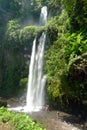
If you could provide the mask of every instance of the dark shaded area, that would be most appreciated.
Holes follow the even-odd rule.
[[[71,123],[72,124],[80,129],[85,130],[87,130],[87,117],[85,120],[79,117],[72,115],[64,115],[59,117],[61,118],[59,119],[62,119],[62,121],[66,121],[67,123]],[[80,116],[80,115],[79,114],[79,116]],[[86,115],[85,114],[85,116],[86,116]]]
[[[7,102],[3,101],[0,101],[0,107],[5,106],[3,107],[7,107]]]

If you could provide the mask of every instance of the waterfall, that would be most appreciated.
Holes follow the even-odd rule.
[[[46,80],[45,76],[43,76],[43,61],[44,51],[44,47],[45,43],[46,35],[45,36],[44,32],[40,38],[39,44],[37,50],[36,49],[36,39],[34,40],[32,50],[30,65],[29,70],[29,78],[28,83],[27,98],[27,109],[29,109],[29,111],[33,111],[38,109],[38,110],[42,108],[45,102],[44,99],[44,88]]]
[[[26,97],[27,106],[26,104],[27,111],[34,111],[42,109],[43,105],[44,107],[45,101],[44,99],[45,93],[44,89],[46,80],[46,76],[43,75],[43,63],[44,49],[46,36],[43,32],[41,37],[40,37],[38,46],[36,49],[36,39],[34,39],[33,44],[31,57],[29,69],[28,83],[27,98]],[[47,8],[45,5],[43,8],[42,6],[40,17],[40,25],[44,25],[46,23],[47,19]]]
[[[40,20],[40,24],[41,26],[45,25],[45,24],[47,21],[47,6],[43,6],[41,9]]]
[[[42,109],[45,103],[45,93],[44,89],[46,81],[46,77],[47,76],[43,75],[44,54],[45,43],[46,37],[45,33],[43,32],[39,40],[39,43],[37,47],[36,44],[36,39],[34,39],[32,49],[31,58],[29,68],[28,84],[28,86],[26,100],[26,106],[23,107],[21,106],[14,108],[9,108],[9,110],[20,111],[27,112],[38,111]],[[45,25],[45,24],[47,20],[47,8],[45,5],[43,8],[42,6],[40,17],[40,25]]]

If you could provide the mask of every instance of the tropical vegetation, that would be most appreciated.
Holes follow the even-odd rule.
[[[15,96],[22,94],[27,83],[28,71],[28,67],[30,58],[33,39],[36,37],[39,38],[41,33],[45,31],[47,37],[46,42],[45,63],[44,67],[44,71],[47,75],[47,82],[46,87],[48,98],[49,104],[55,107],[58,107],[58,105],[63,106],[72,107],[72,104],[84,105],[86,105],[87,97],[87,0],[50,0],[12,0],[0,0],[0,57],[1,55],[0,62],[0,96],[7,98]],[[48,21],[45,26],[39,27],[39,19],[41,7],[45,5],[48,7]]]
[[[9,112],[6,108],[2,107],[0,109],[0,126],[2,126],[2,124],[8,124],[11,126],[9,128],[13,130],[30,130],[28,129],[33,130],[46,130],[44,127],[37,122],[33,121],[31,118],[30,119],[28,115],[21,113],[16,114],[15,112]]]

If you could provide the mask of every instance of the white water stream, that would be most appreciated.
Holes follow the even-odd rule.
[[[41,8],[40,21],[40,25],[42,26],[46,24],[47,20],[47,6],[45,6]]]
[[[27,101],[26,99],[27,105],[26,104],[27,111],[34,111],[42,109],[42,107],[43,107],[45,103],[44,96],[45,92],[44,90],[46,79],[44,75],[43,74],[43,61],[44,51],[44,47],[45,43],[46,35],[45,36],[44,32],[40,38],[39,43],[37,50],[36,49],[36,38],[33,43],[32,52],[30,64],[29,71],[28,89],[27,94]]]

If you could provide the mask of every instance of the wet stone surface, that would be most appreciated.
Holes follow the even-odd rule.
[[[57,111],[44,111],[40,112],[35,112],[28,115],[35,121],[39,121],[42,125],[43,124],[46,129],[49,130],[87,130],[86,121],[84,122],[82,121],[78,118],[69,114],[63,113],[64,112],[59,112],[59,115],[57,115]]]

